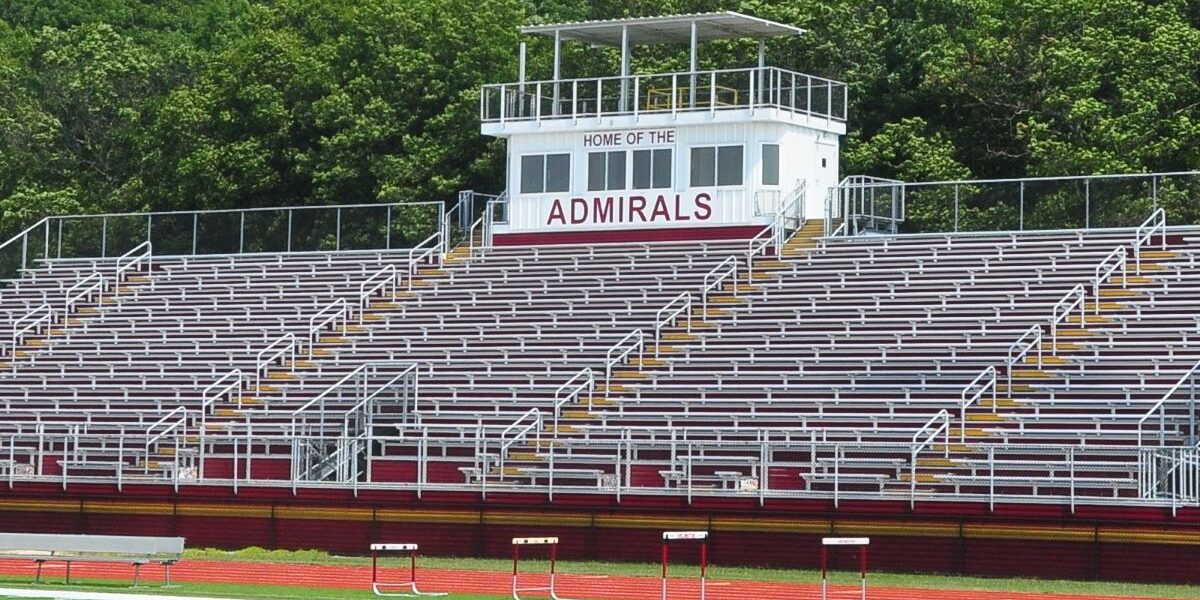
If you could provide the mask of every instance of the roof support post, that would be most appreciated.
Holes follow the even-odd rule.
[[[624,25],[621,30],[621,78],[619,108],[619,113],[626,113],[628,106],[628,95],[629,85],[628,78],[630,71],[630,65],[628,27]]]
[[[760,38],[758,45],[758,71],[759,69],[758,81],[759,85],[758,90],[758,104],[763,104],[764,100],[764,90],[766,86],[767,79],[765,76],[765,38]]]
[[[694,109],[696,105],[696,101],[698,80],[696,73],[698,66],[697,41],[697,23],[693,20],[690,24],[690,55],[689,64],[690,76],[688,109]]]
[[[525,42],[521,42],[519,48],[519,64],[518,93],[515,99],[516,107],[515,116],[520,117],[526,116],[523,109],[526,93],[525,85],[526,79],[526,62],[527,46]]]
[[[561,32],[557,29],[554,34],[553,73],[553,98],[552,115],[557,117],[560,113],[560,86],[559,82],[560,78],[561,52]]]

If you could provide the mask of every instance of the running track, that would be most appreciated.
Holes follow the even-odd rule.
[[[173,581],[200,583],[238,583],[315,588],[369,589],[370,566],[341,566],[186,560],[172,568]],[[660,596],[660,580],[656,578],[621,576],[558,575],[559,593],[566,597],[593,600],[657,600]],[[1132,600],[1128,597],[1060,595],[1024,593],[870,587],[870,600]],[[501,595],[509,594],[511,581],[508,573],[425,569],[418,572],[421,589],[431,591]],[[707,597],[712,600],[815,600],[820,597],[818,585],[713,580],[709,582]],[[117,564],[79,563],[72,566],[72,577],[99,579],[131,579],[132,567]],[[0,573],[7,575],[26,575],[32,580],[36,569],[31,560],[0,560]],[[671,580],[672,598],[697,599],[697,583],[693,580]],[[831,590],[830,599],[857,599],[857,588],[834,586]],[[143,581],[149,583],[162,578],[162,567],[147,564],[142,571]],[[63,565],[47,564],[43,575],[51,579],[63,576]],[[407,571],[380,570],[384,577],[397,572],[402,578]],[[522,586],[541,583],[534,574],[527,583],[522,577]]]

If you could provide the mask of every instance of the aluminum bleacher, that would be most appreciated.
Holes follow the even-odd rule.
[[[148,242],[121,258],[49,258],[29,265],[0,292],[5,369],[0,374],[0,477],[17,480],[148,482],[172,485],[270,485],[631,494],[729,495],[934,500],[1163,503],[1195,502],[1194,482],[1180,473],[1196,461],[1193,380],[1200,354],[1195,230],[1168,227],[1159,212],[1138,229],[823,238],[824,222],[771,227],[757,240],[514,247],[491,246],[476,236],[450,249],[448,225],[413,249],[158,256]]]

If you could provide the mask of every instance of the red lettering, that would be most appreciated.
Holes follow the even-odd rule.
[[[695,199],[695,203],[698,208],[694,213],[695,218],[698,220],[706,220],[710,218],[712,213],[712,209],[709,203],[711,200],[711,196],[706,193],[698,193]]]
[[[580,224],[586,222],[588,218],[588,204],[586,200],[582,198],[571,198],[571,224]]]
[[[674,201],[674,219],[677,221],[686,221],[691,220],[691,217],[682,213],[681,206],[682,203],[681,199],[681,195],[677,194],[676,193]]]
[[[659,195],[656,201],[651,217],[651,221],[659,220],[660,215],[665,221],[670,221],[671,219],[667,204],[664,196]]]
[[[565,225],[566,221],[562,205],[560,199],[555,199],[553,203],[547,223],[548,225],[555,223],[556,219],[561,224]]]
[[[629,208],[630,222],[633,222],[633,215],[637,214],[642,223],[647,221],[644,211],[646,204],[646,199],[642,196],[631,196],[629,199]]]
[[[613,211],[613,205],[614,197],[608,197],[604,199],[596,196],[593,200],[593,218],[595,223],[608,223],[610,219],[614,216]]]

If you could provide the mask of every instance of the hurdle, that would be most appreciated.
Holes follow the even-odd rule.
[[[557,548],[559,541],[559,537],[531,537],[527,538],[512,538],[513,552],[512,593],[513,600],[521,600],[520,593],[525,592],[547,592],[552,600],[569,600],[557,595],[555,570],[556,566]],[[529,587],[523,588],[519,586],[519,570],[520,550],[521,546],[542,546],[545,545],[550,546],[549,585],[542,587]]]
[[[821,600],[828,600],[828,551],[830,547],[860,547],[860,578],[861,600],[866,600],[867,596],[867,548],[869,544],[869,538],[823,538],[821,552]]]
[[[422,592],[417,587],[417,577],[416,558],[418,550],[418,544],[405,543],[397,544],[378,543],[370,545],[372,560],[372,591],[376,596],[393,597],[438,596],[447,596],[445,592]],[[378,562],[380,554],[385,552],[407,553],[410,560],[410,568],[409,577],[407,581],[387,582],[379,581]],[[389,589],[402,589],[407,591],[389,591]]]
[[[662,536],[663,541],[661,554],[662,566],[661,599],[668,600],[668,578],[669,546],[671,542],[682,541],[700,541],[700,600],[706,600],[706,578],[708,555],[708,539],[709,533],[705,531],[676,531],[674,532],[664,532]]]

